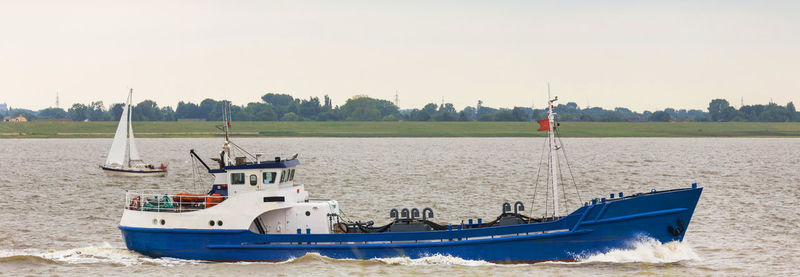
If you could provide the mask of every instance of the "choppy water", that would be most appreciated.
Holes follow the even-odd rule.
[[[152,259],[126,250],[117,226],[126,189],[162,188],[193,189],[188,150],[193,147],[204,157],[212,157],[219,149],[221,139],[138,139],[141,154],[150,161],[168,161],[172,170],[167,178],[134,178],[106,177],[98,168],[110,146],[111,139],[44,139],[0,140],[0,275],[96,275],[209,275],[276,274],[347,275],[400,274],[510,275],[531,274],[581,275],[605,274],[618,275],[654,274],[659,275],[796,275],[800,261],[800,139],[740,138],[616,138],[588,139],[566,138],[564,142],[582,201],[620,191],[630,193],[690,186],[693,181],[706,188],[683,243],[661,244],[644,239],[635,243],[637,248],[583,257],[576,263],[549,262],[530,265],[500,265],[441,256],[418,259],[335,260],[313,254],[282,263],[215,263],[169,259]],[[499,214],[502,202],[521,200],[530,206],[543,142],[541,138],[283,138],[275,139],[237,139],[244,148],[272,156],[299,153],[302,165],[294,180],[304,183],[314,198],[336,198],[350,218],[386,222],[390,208],[433,207],[437,221],[455,223],[466,218],[491,218]],[[570,211],[579,205],[571,180],[565,190],[571,199]],[[535,210],[541,214],[543,183],[539,186]]]

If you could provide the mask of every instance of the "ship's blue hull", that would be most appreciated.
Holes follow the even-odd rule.
[[[254,233],[248,230],[208,230],[140,228],[120,226],[126,245],[130,249],[149,256],[220,261],[280,261],[302,256],[308,253],[314,253],[333,258],[365,259],[402,256],[416,258],[439,254],[474,260],[501,262],[532,262],[550,260],[572,260],[579,256],[632,247],[632,242],[643,236],[653,238],[663,243],[682,240],[702,191],[702,187],[644,194],[585,206],[556,221],[496,227],[454,229],[442,231],[381,233],[272,235]]]

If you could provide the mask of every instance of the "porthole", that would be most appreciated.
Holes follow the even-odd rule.
[[[209,223],[210,226],[214,226],[215,224],[216,223],[212,220],[210,220]]]
[[[218,220],[217,223],[218,226],[222,226],[223,224],[224,223],[220,220]]]
[[[165,220],[163,219],[161,219],[160,223],[161,225],[165,225]]]
[[[153,222],[153,225],[157,225],[158,224],[158,220],[154,218],[152,222]]]
[[[306,211],[305,214],[306,216],[310,216],[311,215],[310,211]]]

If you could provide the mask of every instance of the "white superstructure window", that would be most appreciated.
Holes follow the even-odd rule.
[[[231,184],[237,185],[238,184],[244,184],[245,182],[245,174],[243,173],[231,173]]]
[[[263,184],[270,184],[275,183],[277,173],[275,172],[263,172],[263,175],[262,180]]]

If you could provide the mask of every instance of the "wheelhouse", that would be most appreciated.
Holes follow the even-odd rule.
[[[232,196],[246,192],[279,189],[295,186],[294,179],[296,168],[300,163],[295,159],[289,160],[263,161],[255,163],[247,163],[227,166],[223,169],[213,170],[208,171],[217,176],[216,184],[228,184],[228,195]]]

